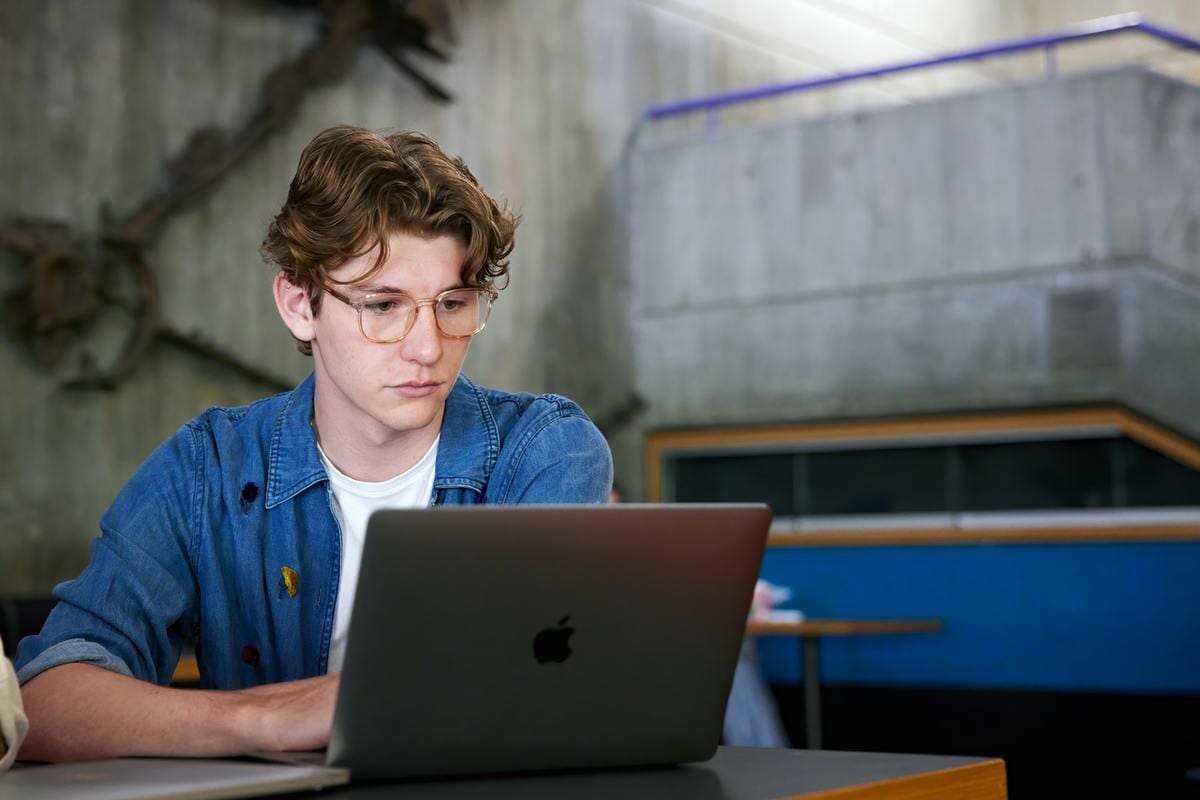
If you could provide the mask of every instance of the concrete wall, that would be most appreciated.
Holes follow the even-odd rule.
[[[734,130],[641,149],[631,157],[629,178],[638,388],[650,405],[643,419],[646,428],[751,423],[1104,401],[1124,402],[1194,436],[1200,435],[1200,416],[1192,399],[1200,392],[1200,185],[1200,89],[1151,72],[1129,68],[1094,75],[1009,87],[898,108]]]
[[[292,125],[254,152],[212,195],[172,220],[150,255],[160,284],[164,318],[274,375],[297,381],[308,369],[276,319],[269,294],[269,276],[256,251],[267,222],[280,204],[303,144],[326,126],[340,123],[424,129],[466,159],[485,184],[524,212],[512,282],[467,364],[477,380],[504,388],[557,391],[576,397],[610,433],[622,473],[639,463],[640,434],[610,422],[633,391],[625,244],[617,185],[625,149],[642,109],[648,104],[798,75],[944,44],[888,22],[880,10],[843,3],[761,4],[756,22],[726,14],[726,4],[649,0],[546,3],[541,0],[451,0],[458,38],[449,65],[414,60],[458,98],[446,107],[432,102],[376,52],[364,47],[346,81],[310,93]],[[58,218],[84,237],[99,231],[103,203],[119,217],[165,185],[167,164],[199,126],[235,129],[253,113],[264,75],[317,39],[316,16],[253,0],[13,0],[0,5],[0,217]],[[70,393],[58,385],[88,356],[104,365],[119,346],[127,322],[115,316],[93,329],[57,372],[47,371],[19,344],[0,332],[0,447],[7,457],[0,486],[0,593],[42,591],[79,570],[102,509],[139,462],[183,421],[210,405],[243,403],[271,391],[222,367],[160,344],[131,379],[112,392]],[[977,40],[1021,24],[1005,0],[989,0],[952,13],[954,41]],[[822,112],[864,100],[902,101],[904,97],[873,86],[806,101],[802,108]],[[0,250],[0,294],[22,283],[26,266]],[[937,12],[919,14],[921,31],[937,27]],[[764,36],[761,26],[773,20],[788,27]]]

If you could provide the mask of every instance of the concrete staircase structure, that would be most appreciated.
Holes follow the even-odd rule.
[[[687,140],[634,146],[627,164],[631,281],[637,390],[647,403],[642,429],[859,417],[1100,402],[1120,402],[1191,436],[1200,436],[1200,88],[1132,67],[991,90],[896,108],[759,127],[733,128]]]

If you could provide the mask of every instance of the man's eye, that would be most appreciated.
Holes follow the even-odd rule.
[[[364,304],[363,308],[368,311],[377,314],[387,314],[396,311],[399,305],[395,300],[388,299],[384,300],[372,301]]]

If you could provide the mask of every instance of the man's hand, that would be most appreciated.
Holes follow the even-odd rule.
[[[30,680],[21,690],[31,730],[20,755],[30,760],[69,761],[125,756],[175,756],[220,757],[262,751],[321,749],[328,743],[339,677],[333,675],[236,691],[202,691],[165,688],[78,662],[53,668]]]
[[[241,712],[249,715],[244,724],[251,733],[250,740],[258,745],[253,750],[263,751],[318,750],[328,745],[340,676],[334,674],[303,680],[255,687],[234,693],[250,699]]]

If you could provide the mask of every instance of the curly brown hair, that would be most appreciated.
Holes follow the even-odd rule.
[[[467,252],[462,275],[463,285],[493,289],[497,278],[507,277],[519,217],[487,195],[461,158],[448,156],[431,138],[411,130],[382,135],[354,126],[338,126],[319,133],[304,149],[284,205],[270,225],[260,250],[265,260],[281,269],[288,281],[307,291],[314,314],[319,313],[323,287],[330,279],[327,274],[348,260],[379,248],[373,268],[355,281],[374,275],[388,258],[388,238],[392,233],[449,234],[463,242]],[[298,350],[311,356],[311,344],[297,341]]]

